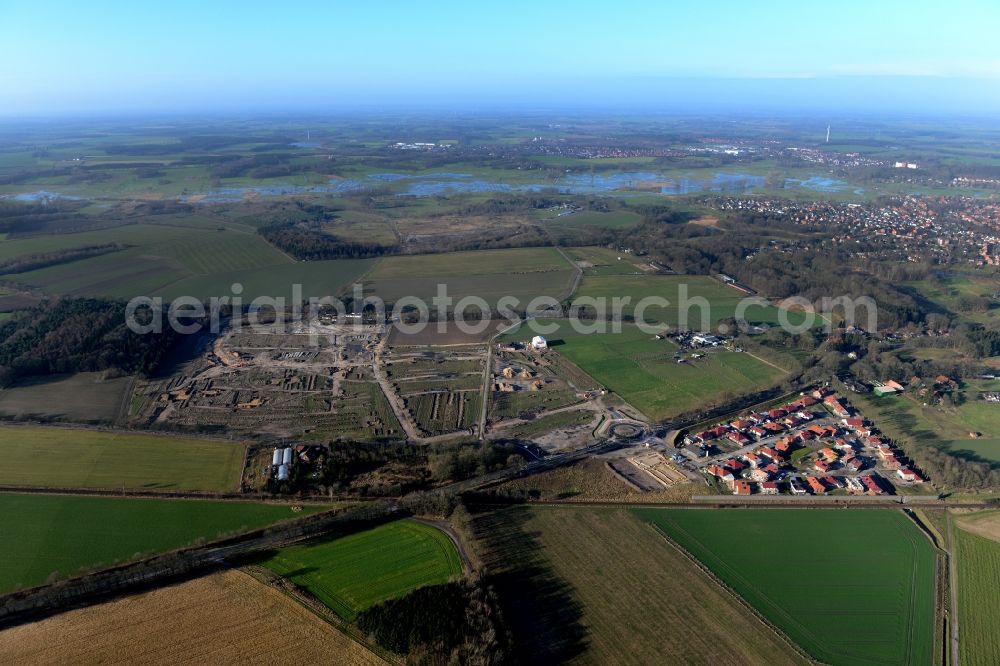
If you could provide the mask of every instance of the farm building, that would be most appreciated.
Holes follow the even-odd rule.
[[[725,342],[721,338],[707,333],[696,333],[691,338],[691,343],[702,346],[717,346]]]
[[[547,340],[542,336],[539,335],[532,338],[531,345],[534,350],[542,350],[547,349]]]

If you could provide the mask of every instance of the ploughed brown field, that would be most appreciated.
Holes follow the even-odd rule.
[[[250,664],[331,663],[355,666],[384,663],[381,659],[281,593],[238,571],[226,571],[155,591],[65,613],[38,622],[0,631],[0,663],[28,665],[79,663],[184,664]]]

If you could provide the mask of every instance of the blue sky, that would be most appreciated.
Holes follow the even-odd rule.
[[[863,2],[633,1],[480,2],[369,0],[361,2],[230,2],[217,0],[152,2],[64,2],[0,0],[0,113],[9,115],[89,111],[257,109],[294,111],[369,105],[483,108],[574,106],[698,109],[702,107],[807,108],[834,104],[863,111],[915,106],[928,111],[1000,113],[1000,0],[958,0],[952,3],[884,0]]]

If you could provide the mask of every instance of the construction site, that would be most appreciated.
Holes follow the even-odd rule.
[[[202,431],[223,430],[245,436],[268,436],[327,439],[402,439],[403,432],[374,376],[372,366],[379,335],[377,328],[310,322],[292,331],[229,327],[197,356],[176,368],[172,375],[138,383],[131,413],[133,423],[163,428]]]

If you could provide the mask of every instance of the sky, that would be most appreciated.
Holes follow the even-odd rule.
[[[842,108],[848,110],[1000,115],[1000,0],[813,2],[727,0],[674,2],[666,0],[564,1],[340,0],[267,2],[218,0],[147,2],[0,0],[0,115],[151,111],[310,111],[345,108],[457,108],[483,111],[561,107],[686,110]]]

